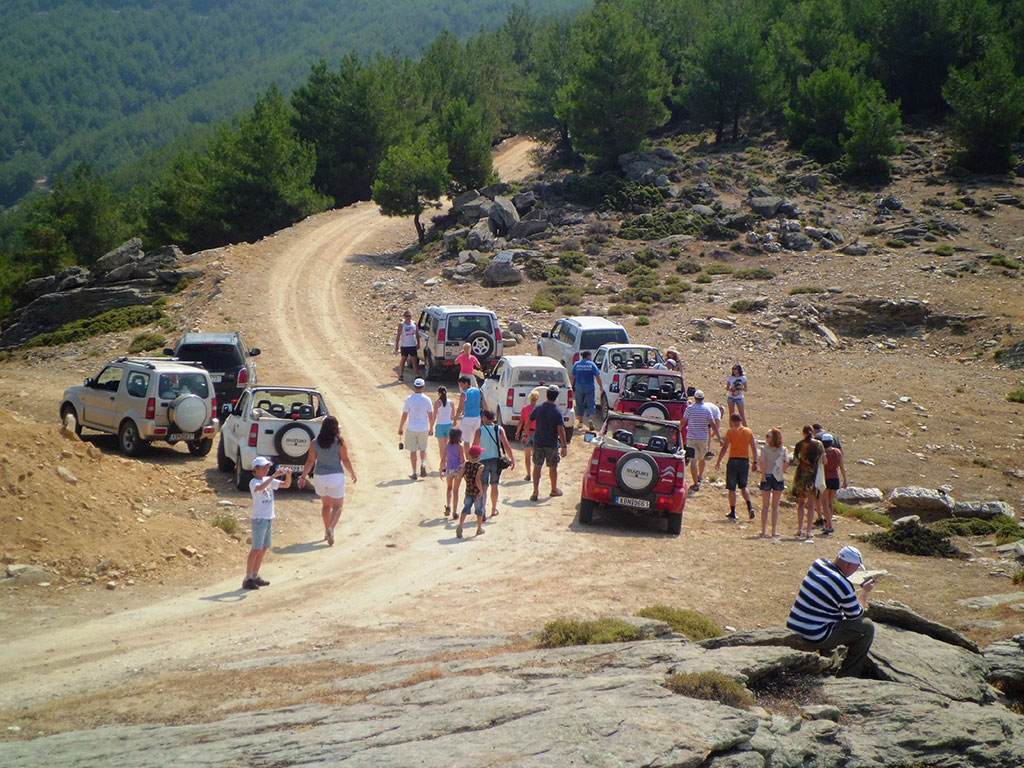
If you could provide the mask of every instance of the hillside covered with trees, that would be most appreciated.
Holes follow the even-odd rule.
[[[155,178],[130,186],[80,166],[56,180],[53,191],[0,222],[0,262],[6,262],[0,316],[16,304],[20,282],[68,264],[88,264],[130,234],[141,234],[150,245],[173,242],[190,251],[262,236],[318,210],[372,196],[387,214],[420,214],[426,200],[483,184],[491,177],[490,148],[496,138],[517,131],[551,138],[567,162],[584,160],[595,174],[613,168],[618,154],[637,148],[655,131],[702,132],[725,147],[754,131],[780,131],[796,149],[855,184],[885,182],[905,121],[947,127],[957,146],[946,173],[1006,173],[1012,168],[1024,114],[1024,0],[601,0],[577,16],[539,16],[524,5],[511,6],[502,26],[461,41],[450,29],[441,30],[416,58],[395,50],[314,62],[294,91],[267,87],[234,119],[212,126],[202,139],[176,148]]]

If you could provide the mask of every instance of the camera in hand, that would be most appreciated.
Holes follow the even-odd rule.
[[[398,445],[398,449],[400,450],[404,450],[404,442],[402,441],[400,441]]]

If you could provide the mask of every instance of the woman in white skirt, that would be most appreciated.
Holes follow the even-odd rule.
[[[357,479],[348,455],[344,440],[340,437],[338,420],[332,416],[327,416],[324,420],[316,440],[311,443],[307,460],[297,484],[300,489],[304,487],[310,471],[314,471],[314,487],[322,502],[322,514],[325,531],[324,538],[331,547],[334,543],[334,529],[340,518],[345,495],[346,479],[346,470],[354,484]]]

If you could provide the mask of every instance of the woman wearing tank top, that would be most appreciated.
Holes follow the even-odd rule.
[[[449,400],[446,387],[440,386],[437,391],[438,396],[434,403],[434,414],[435,418],[434,435],[438,439],[439,449],[439,466],[443,463],[449,434],[453,425],[453,414],[454,410],[453,403]]]
[[[332,416],[327,416],[323,422],[318,436],[310,445],[308,457],[297,483],[299,488],[304,488],[308,476],[315,465],[314,478],[314,487],[322,502],[322,515],[325,531],[324,538],[331,547],[334,543],[334,529],[340,518],[345,495],[346,471],[354,484],[357,479],[350,460],[344,440],[340,437],[338,420]]]
[[[411,358],[411,363],[414,369],[415,376],[419,377],[418,359],[419,330],[414,322],[410,311],[406,310],[403,316],[403,320],[398,326],[395,340],[394,351],[397,355],[401,350],[400,366],[397,379],[402,380],[407,359]]]

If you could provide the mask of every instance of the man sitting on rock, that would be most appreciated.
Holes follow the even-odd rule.
[[[874,624],[864,615],[868,598],[874,584],[872,579],[865,581],[859,597],[849,577],[864,567],[861,552],[853,546],[843,546],[834,562],[821,558],[813,563],[802,583],[787,623],[788,628],[798,633],[817,650],[831,651],[841,644],[847,646],[847,655],[837,676],[862,676],[874,635]]]

